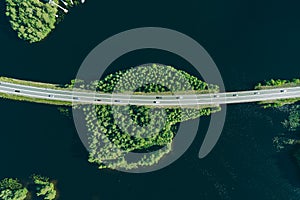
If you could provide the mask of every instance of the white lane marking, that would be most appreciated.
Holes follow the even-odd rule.
[[[250,102],[272,100],[278,99],[295,98],[300,97],[300,93],[300,92],[296,91],[289,91],[290,90],[296,90],[300,89],[300,87],[295,87],[293,88],[283,88],[289,90],[284,93],[280,92],[281,88],[272,89],[268,90],[259,90],[236,92],[222,93],[206,94],[205,95],[201,94],[196,96],[197,98],[206,97],[210,97],[207,99],[190,99],[190,100],[201,101],[210,101],[211,103],[218,104],[216,103],[222,104],[234,102],[234,103],[243,102]],[[95,101],[95,96],[88,96],[90,97],[82,96],[77,96],[83,98],[94,98],[90,101],[80,100],[73,99],[74,95],[61,94],[53,93],[48,91],[44,92],[45,89],[38,88],[42,90],[41,92],[28,90],[26,89],[12,88],[1,85],[0,87],[6,88],[14,91],[15,92],[10,92],[2,90],[4,93],[8,93],[16,95],[23,96],[36,97],[44,99],[50,99],[66,101],[74,102],[72,101],[81,102],[90,102]],[[133,98],[127,99],[121,99],[128,96],[119,95],[119,97],[119,98],[106,98],[96,96],[96,99],[106,100],[110,100],[110,102],[116,99],[119,99],[121,97],[120,101],[128,101],[126,102],[114,102],[116,105],[117,103],[124,104],[128,102],[132,104],[136,103],[129,102],[134,100],[138,101],[153,101],[149,105],[161,105],[159,104],[155,104],[153,99],[138,99]],[[189,99],[184,99],[185,95],[181,95],[183,98],[174,100],[165,99],[161,99],[162,104],[167,105],[178,105],[179,102],[185,105],[184,101],[186,101]],[[23,93],[16,93],[15,90],[27,91],[28,93],[46,94],[46,96],[34,95]],[[242,93],[250,95],[238,96],[226,96],[231,94],[239,94]],[[177,104],[164,104],[164,102],[171,102],[173,101]],[[207,104],[207,102],[195,102],[198,104]],[[129,97],[139,97],[143,95],[133,95]],[[211,98],[211,95],[219,95],[219,97],[215,97]],[[47,97],[49,94],[54,95],[54,97]],[[262,94],[255,94],[253,93],[258,91]],[[66,99],[61,96],[70,97],[70,99]],[[60,90],[50,90],[53,91],[65,92]],[[157,96],[146,96],[149,97],[154,97],[155,101]],[[80,93],[86,95],[92,93]],[[226,99],[233,99],[227,102]],[[34,87],[28,86],[30,88],[36,88],[38,87]],[[299,94],[295,95],[291,95],[295,93],[299,93]],[[261,98],[269,96],[271,98]],[[186,105],[191,105],[195,103],[190,103]],[[276,93],[270,93],[271,90]],[[220,100],[225,99],[224,102]],[[222,94],[226,95],[221,97]],[[265,94],[263,92],[269,92]],[[171,97],[177,97],[172,95]],[[60,97],[62,98],[57,98],[56,96]],[[242,98],[248,98],[246,99],[240,99]],[[10,84],[13,85],[18,85],[16,84]],[[108,102],[103,101],[107,104]],[[254,98],[249,98],[249,96]]]

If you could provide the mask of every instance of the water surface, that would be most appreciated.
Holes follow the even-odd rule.
[[[87,154],[77,135],[72,119],[62,116],[55,106],[44,105],[6,100],[0,100],[1,119],[1,136],[0,143],[1,159],[0,178],[7,177],[27,178],[31,173],[39,173],[58,180],[60,199],[108,199],[112,200],[119,199],[205,199],[209,200],[230,199],[236,200],[243,199],[299,199],[299,175],[289,155],[276,154],[271,138],[281,130],[279,122],[283,117],[280,113],[273,111],[266,111],[253,104],[228,105],[227,120],[220,140],[210,155],[201,161],[197,157],[209,118],[203,118],[197,138],[188,151],[177,161],[163,170],[146,174],[129,174],[108,170],[99,171],[97,167],[87,162]],[[291,78],[299,76],[300,14],[298,10],[300,3],[295,1],[243,1],[231,0],[222,2],[214,0],[201,3],[194,1],[177,3],[173,1],[125,1],[121,2],[113,1],[106,2],[89,0],[85,5],[71,11],[65,19],[49,37],[40,43],[31,45],[16,38],[4,14],[4,1],[0,2],[1,15],[0,20],[0,75],[43,82],[66,83],[74,77],[84,58],[98,43],[115,34],[133,28],[147,26],[156,26],[169,28],[185,33],[203,45],[219,67],[228,91],[250,89],[259,81],[272,78]],[[126,67],[151,62],[156,62],[180,67],[197,76],[194,69],[184,60],[166,52],[148,50],[133,52],[118,59],[109,69],[107,73]]]

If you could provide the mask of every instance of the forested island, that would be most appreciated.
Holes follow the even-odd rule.
[[[72,106],[77,109],[81,109],[85,116],[85,123],[87,128],[89,157],[89,162],[97,164],[100,169],[107,168],[114,169],[118,168],[129,169],[134,169],[139,167],[155,165],[166,155],[172,151],[171,143],[178,129],[180,122],[186,121],[203,116],[207,116],[220,110],[220,106],[214,105],[181,107],[180,104],[166,107],[163,107],[158,104],[145,106],[132,105],[128,104],[124,105],[96,104],[78,104],[72,105],[72,102],[64,102],[49,98],[43,99],[28,97],[20,95],[2,93],[1,97],[15,100],[69,106],[59,109],[64,113],[68,115],[68,107]],[[88,92],[95,91],[100,94],[135,94],[146,96],[150,94],[163,98],[164,95],[185,94],[219,93],[218,86],[206,83],[191,75],[183,71],[170,66],[165,66],[157,64],[151,64],[144,68],[136,67],[123,70],[107,75],[101,79],[87,83],[82,80],[73,80],[68,84],[50,84],[19,80],[4,77],[0,77],[0,81],[16,84],[59,90],[72,90]],[[289,131],[298,131],[300,111],[299,106],[295,104],[300,98],[284,99],[259,102],[264,108],[278,108],[289,112],[289,117],[281,123]],[[269,80],[255,86],[256,90],[265,89],[282,88],[300,86],[300,79],[284,80]],[[278,148],[291,144],[299,144],[300,142],[297,138],[289,138],[287,134],[273,139]],[[126,159],[126,155],[133,152],[151,152],[156,149],[157,151],[149,157],[144,157],[134,163],[130,162]],[[149,79],[149,84],[144,84],[139,87],[135,86],[143,82],[143,78]],[[131,122],[143,128],[137,129],[130,126]],[[160,84],[150,81],[153,77],[160,81]],[[160,124],[164,124],[163,127],[157,128]],[[150,137],[143,137],[149,134],[150,132]],[[136,133],[133,138],[132,132]],[[154,108],[156,112],[151,112]],[[101,148],[97,145],[101,143]],[[124,113],[130,113],[125,116]]]
[[[150,112],[151,107],[141,106],[120,106],[100,105],[83,105],[82,108],[86,116],[86,121],[89,138],[89,162],[98,164],[100,169],[107,168],[114,169],[118,168],[125,169],[134,169],[140,167],[153,165],[157,163],[172,150],[172,140],[176,134],[179,123],[185,121],[203,116],[207,116],[220,110],[220,106],[216,105],[209,105],[206,107],[196,107],[184,108],[180,107],[160,108],[156,108],[156,112]],[[108,75],[97,84],[96,90],[103,92],[110,93],[117,90],[115,88],[119,83],[123,88],[116,91],[120,92],[133,91],[145,94],[150,93],[155,94],[173,92],[181,92],[185,93],[189,91],[208,92],[218,92],[218,86],[214,85],[210,85],[187,73],[169,66],[165,67],[154,64],[146,68],[137,68],[130,72],[126,71],[121,71]],[[133,84],[126,82],[122,82],[121,78],[124,74],[127,80],[134,80],[137,82],[141,81],[141,77],[156,77],[160,74],[167,74],[161,81],[161,84],[148,84],[136,89]],[[154,149],[160,149],[150,156],[145,156],[135,162],[128,162],[126,155],[130,152],[148,152]],[[175,84],[182,76],[188,81],[190,86]],[[137,129],[130,127],[130,119],[135,124],[139,125],[143,129]],[[136,137],[131,136],[133,130],[135,133]],[[96,114],[92,112],[92,109],[96,109]],[[160,124],[164,124],[163,127],[159,128]],[[101,142],[101,148],[97,145]],[[129,115],[122,114],[129,113]],[[163,149],[162,147],[168,147]]]
[[[31,175],[29,181],[26,181],[22,184],[20,180],[12,178],[6,178],[0,181],[0,199],[5,200],[13,200],[36,199],[53,200],[57,197],[57,193],[55,187],[54,181],[50,181],[49,178],[38,175]]]
[[[114,169],[118,168],[129,169],[134,169],[139,167],[155,165],[159,161],[172,150],[171,144],[181,122],[200,117],[209,115],[220,110],[220,106],[214,105],[181,107],[180,105],[166,107],[156,106],[119,105],[91,104],[78,104],[74,105],[76,109],[81,109],[85,116],[89,146],[89,162],[97,164],[100,169],[107,168]],[[136,95],[155,95],[163,97],[163,95],[184,94],[219,93],[218,86],[206,83],[191,75],[183,71],[170,66],[165,66],[157,64],[151,64],[144,68],[137,67],[119,71],[109,74],[101,79],[87,83],[82,80],[73,80],[68,84],[51,84],[19,80],[4,77],[0,77],[0,81],[16,84],[59,90],[77,90],[86,92],[91,91],[95,91],[100,94],[130,94],[130,90]],[[287,131],[298,131],[300,111],[299,106],[295,104],[300,98],[284,99],[259,102],[264,108],[268,108],[272,107],[287,111],[289,115],[288,119],[284,120],[283,124]],[[1,97],[15,100],[69,106],[59,109],[63,112],[68,114],[67,108],[72,105],[72,102],[66,102],[55,100],[50,98],[42,99],[3,93]],[[300,79],[284,80],[272,80],[257,84],[254,89],[268,89],[300,86]],[[279,148],[291,144],[299,144],[300,140],[294,137],[290,138],[286,135],[274,138],[274,143]],[[132,152],[150,152],[154,150],[158,150],[149,157],[145,157],[133,163],[126,161],[126,155]],[[144,77],[151,83],[138,87],[135,86],[142,82]],[[130,121],[142,128],[141,129],[131,128]],[[149,81],[154,77],[161,82],[160,84]],[[164,124],[163,127],[157,128],[160,124]],[[181,80],[186,80],[187,82],[183,84]],[[150,137],[143,137],[150,133]],[[135,137],[132,136],[132,132],[135,132]],[[154,108],[156,112],[151,112]],[[124,115],[124,113],[129,113],[129,115]],[[98,146],[101,142],[101,148]]]
[[[6,14],[9,18],[12,29],[16,31],[19,38],[31,43],[38,42],[42,40],[47,37],[50,32],[54,29],[56,25],[64,16],[68,9],[75,5],[79,4],[79,0],[67,0],[63,1],[65,5],[60,5],[61,1],[57,0],[29,0],[25,1],[21,0],[6,0]]]
[[[78,104],[74,105],[76,109],[81,109],[85,115],[87,130],[89,141],[89,162],[98,164],[100,168],[108,168],[113,169],[117,168],[132,169],[143,166],[150,166],[155,164],[172,150],[171,142],[176,134],[179,123],[217,112],[221,109],[219,105],[212,105],[198,106],[196,105],[183,107],[179,104],[175,106],[164,107],[158,106],[113,105],[89,104]],[[109,94],[123,93],[127,94],[132,90],[133,94],[146,95],[157,95],[161,96],[165,95],[184,94],[215,93],[219,92],[218,86],[206,83],[188,73],[170,66],[165,66],[157,64],[152,64],[143,68],[138,67],[120,71],[110,74],[100,80],[87,83],[81,80],[73,80],[68,84],[63,85],[42,83],[13,79],[4,77],[0,77],[0,81],[17,84],[59,90],[67,90],[78,89],[82,91],[94,91]],[[72,106],[72,102],[63,102],[51,99],[52,98],[41,99],[12,94],[6,94],[2,93],[0,97],[21,101],[27,101],[57,105]],[[154,149],[158,150],[155,154],[150,157],[145,157],[133,163],[128,163],[126,159],[126,154],[137,151],[148,152]],[[134,83],[140,83],[142,77],[149,78],[149,83],[153,77],[160,81],[160,83],[150,83],[137,88]],[[132,130],[129,126],[131,120],[142,128],[134,133],[139,137],[132,137]],[[65,113],[67,107],[59,109]],[[102,145],[100,149],[98,145],[99,141]],[[112,151],[112,146],[118,148]],[[124,115],[121,113],[129,113],[129,115]],[[151,112],[153,108],[157,112]],[[159,124],[164,126],[159,128]],[[113,113],[119,113],[117,116]]]

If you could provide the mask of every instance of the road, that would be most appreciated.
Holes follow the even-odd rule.
[[[281,88],[262,90],[257,90],[241,91],[220,93],[200,94],[195,95],[185,94],[157,96],[151,95],[139,95],[117,94],[104,94],[92,92],[53,89],[36,87],[22,85],[5,82],[0,82],[0,93],[10,94],[28,97],[51,100],[57,100],[69,102],[80,103],[98,104],[131,105],[165,106],[178,106],[211,105],[230,104],[252,102],[281,99],[293,98],[300,97],[300,87]]]

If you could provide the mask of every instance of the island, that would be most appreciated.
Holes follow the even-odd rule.
[[[24,181],[23,185],[20,180],[12,178],[6,178],[0,181],[0,199],[5,200],[16,200],[35,199],[37,198],[47,200],[52,200],[56,199],[57,195],[57,193],[55,187],[55,181],[50,181],[49,178],[41,176],[42,175],[32,175],[28,181]]]
[[[68,11],[68,9],[74,6],[74,5],[78,5],[81,1],[77,0],[67,0],[63,1],[55,0],[30,0],[26,1],[18,0],[6,0],[6,14],[9,18],[12,29],[16,31],[19,38],[32,43],[38,42],[46,38],[48,35],[63,18]],[[64,5],[60,5],[61,2]]]
[[[285,105],[290,105],[300,100],[299,90],[300,79],[286,80],[271,80],[256,85],[255,90],[220,93],[217,85],[209,84],[186,72],[173,67],[159,64],[147,64],[147,66],[137,66],[109,74],[99,80],[86,81],[75,79],[68,84],[52,84],[21,80],[4,77],[0,77],[0,97],[14,100],[65,106],[59,109],[65,114],[70,112],[70,107],[81,110],[84,115],[89,155],[88,161],[97,165],[101,169],[107,168],[128,170],[148,166],[153,166],[172,151],[172,141],[176,135],[180,123],[186,121],[215,113],[221,110],[220,104],[257,102],[266,108],[271,107],[281,107]],[[145,156],[134,162],[128,162],[127,155],[136,152],[155,152],[150,157]],[[286,126],[295,128],[297,116],[291,111],[292,116],[285,122]],[[194,97],[198,100],[190,102],[190,97]],[[141,128],[132,127],[131,122]],[[160,82],[152,81],[153,77]],[[285,144],[292,140],[285,140]],[[144,80],[146,84],[140,85]]]
[[[98,164],[100,169],[106,168],[113,169],[124,169],[128,170],[157,164],[161,159],[172,151],[172,140],[176,134],[180,122],[186,121],[217,112],[221,109],[219,105],[194,106],[180,107],[179,105],[167,107],[156,107],[155,112],[150,112],[151,106],[142,106],[133,105],[125,106],[95,105],[83,105],[82,108],[86,116],[86,121],[89,138],[89,162]],[[108,75],[97,84],[96,90],[107,93],[117,92],[116,94],[126,93],[129,91],[134,91],[140,95],[157,95],[157,101],[165,95],[174,93],[193,94],[192,91],[205,94],[210,92],[214,93],[219,91],[218,86],[206,83],[191,75],[183,71],[170,66],[163,66],[156,63],[145,68],[138,67],[131,71],[121,71]],[[135,88],[135,84],[127,80],[143,81],[141,77],[156,77],[160,74],[166,75],[160,80],[161,84],[152,83]],[[134,162],[129,162],[126,155],[131,152],[149,152],[156,150],[153,154],[145,156]],[[183,77],[188,81],[190,86],[175,83]],[[137,125],[145,128],[137,129],[133,128],[129,125],[131,120]],[[96,108],[96,116],[91,110]],[[122,75],[127,78],[122,80]],[[135,136],[131,136],[133,131]],[[123,114],[128,112],[129,115]],[[159,128],[162,123],[163,127]]]
[[[108,75],[99,81],[92,81],[90,84],[80,80],[73,80],[68,84],[51,84],[26,81],[3,77],[0,78],[0,97],[15,100],[66,106],[72,106],[83,111],[86,117],[87,134],[89,139],[89,162],[98,164],[100,169],[107,168],[114,169],[118,168],[133,169],[143,166],[150,166],[155,164],[172,150],[172,140],[176,134],[179,123],[203,116],[207,116],[213,113],[220,111],[221,107],[217,104],[180,106],[180,95],[189,95],[202,94],[210,96],[219,92],[218,86],[206,83],[188,73],[170,66],[163,66],[159,64],[152,64],[144,68],[131,68],[127,70],[118,71]],[[72,90],[83,92],[95,91],[99,94],[103,95],[116,94],[128,94],[128,92],[133,91],[133,95],[144,96],[154,96],[154,101],[151,100],[151,105],[137,105],[131,104],[119,105],[120,101],[115,99],[116,105],[105,104],[100,98],[94,99],[92,103],[80,103],[81,98],[73,96]],[[129,84],[126,80],[136,80],[137,83],[141,77],[155,77],[161,74],[166,74],[160,80],[160,84],[152,83],[136,88],[133,84]],[[148,152],[154,149],[158,150],[155,154],[150,157],[146,157],[133,163],[128,163],[125,156],[130,152]],[[9,86],[20,87],[28,86],[37,92],[41,90],[44,97],[40,97],[24,96],[23,89],[16,89],[5,91]],[[133,137],[127,126],[130,120],[141,127],[145,127],[136,132],[137,137]],[[51,94],[51,91],[60,91],[70,95],[70,101],[65,101],[56,99],[56,95]],[[164,105],[159,101],[163,101],[165,96],[172,97],[176,103],[171,105]],[[114,112],[121,113],[129,113],[129,115],[122,115],[114,116]],[[112,143],[119,149],[110,152]],[[157,129],[159,124],[164,124],[161,129]],[[179,84],[179,79],[184,79],[183,83]],[[90,110],[96,109],[96,115]],[[101,141],[102,147],[96,145]],[[152,137],[141,137],[148,134]],[[150,113],[154,107],[156,112]],[[123,86],[116,90],[117,85]],[[127,127],[125,130],[120,127]],[[126,75],[126,79],[121,78]]]

